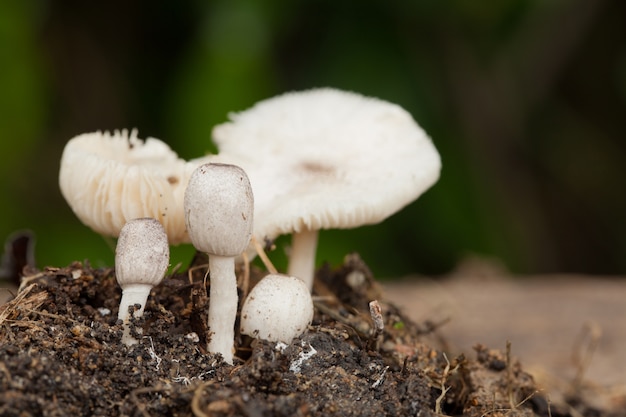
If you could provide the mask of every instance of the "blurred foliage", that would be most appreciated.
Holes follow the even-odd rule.
[[[319,260],[337,264],[349,251],[358,251],[378,276],[447,273],[469,253],[498,258],[513,272],[626,273],[626,192],[624,188],[626,147],[626,3],[616,0],[513,0],[498,2],[472,2],[456,0],[374,1],[216,1],[147,2],[14,1],[0,2],[0,167],[3,202],[0,211],[0,237],[26,227],[36,232],[38,266],[67,264],[73,260],[90,259],[95,266],[113,265],[111,246],[77,221],[60,195],[57,183],[58,163],[64,144],[74,135],[88,131],[138,127],[141,137],[154,136],[167,142],[186,159],[214,150],[210,138],[212,126],[225,120],[228,112],[244,110],[259,100],[287,91],[330,86],[390,100],[407,108],[432,137],[443,158],[443,172],[439,183],[413,204],[381,224],[348,231],[326,231],[320,237]],[[189,259],[189,247],[176,248],[175,262]]]
[[[36,45],[36,34],[32,30],[33,24],[37,24],[38,17],[36,11],[26,3],[9,2],[0,6],[0,86],[0,163],[0,192],[3,197],[0,209],[0,224],[3,235],[7,234],[13,226],[16,218],[20,216],[24,206],[16,201],[16,195],[27,200],[29,184],[26,175],[28,171],[26,167],[35,149],[42,146],[42,135],[45,109],[43,85],[39,52]]]

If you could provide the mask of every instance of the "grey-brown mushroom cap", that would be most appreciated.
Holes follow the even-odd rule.
[[[164,227],[171,245],[190,241],[185,228],[183,205],[184,191],[189,178],[197,164],[189,163],[181,159],[163,142],[155,138],[139,139],[135,131],[129,132],[123,130],[112,133],[104,132],[87,133],[75,137],[66,144],[61,160],[59,182],[62,194],[73,211],[83,223],[98,233],[109,236],[117,237],[125,223],[135,218],[150,217],[157,219]]]
[[[271,238],[287,233],[332,228],[351,228],[380,222],[415,200],[438,180],[441,167],[440,157],[431,140],[410,114],[399,106],[376,98],[370,98],[354,93],[326,88],[284,94],[258,103],[248,110],[230,115],[231,121],[217,126],[213,129],[213,137],[220,151],[218,156],[208,158],[238,164],[248,173],[255,195],[255,236]]]
[[[201,164],[195,169],[190,178],[184,196],[185,220],[189,237],[197,250],[213,255],[228,257],[235,257],[244,252],[250,241],[253,228],[253,217],[254,197],[249,180],[243,169],[234,165],[214,163]]]
[[[117,243],[115,254],[115,264],[116,278],[119,285],[123,289],[130,285],[143,285],[156,286],[161,282],[168,268],[170,256],[168,241],[165,231],[160,222],[153,218],[140,218],[131,220],[122,227]]]

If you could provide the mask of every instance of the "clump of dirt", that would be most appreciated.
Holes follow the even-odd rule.
[[[424,342],[424,336],[436,332],[439,323],[414,323],[397,308],[386,301],[368,268],[357,255],[349,255],[337,270],[326,266],[318,270],[314,290],[316,313],[308,332],[287,346],[259,341],[237,334],[235,366],[224,364],[220,356],[206,353],[206,341],[210,334],[206,321],[208,284],[200,256],[186,272],[174,274],[153,290],[142,318],[132,323],[140,343],[130,347],[121,344],[122,327],[116,317],[121,294],[112,269],[92,269],[88,263],[75,263],[63,268],[47,268],[42,271],[27,270],[15,298],[0,307],[0,416],[57,416],[68,415],[125,416],[421,416],[439,415],[494,416],[585,416],[608,415],[580,404],[563,406],[550,404],[535,387],[532,377],[508,354],[477,345],[475,358],[451,357]],[[264,274],[253,267],[250,280],[252,284]],[[240,290],[242,294],[247,290],[242,269]],[[370,310],[371,301],[377,301],[377,307]]]

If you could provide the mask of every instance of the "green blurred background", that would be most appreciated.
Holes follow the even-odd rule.
[[[405,106],[432,137],[443,158],[442,179],[420,199],[381,225],[321,233],[319,259],[336,264],[350,251],[358,251],[379,277],[393,277],[414,273],[444,275],[469,255],[497,258],[513,273],[573,272],[607,274],[626,274],[626,140],[626,2],[619,0],[510,0],[483,2],[462,0],[256,1],[110,1],[106,2],[9,0],[0,4],[0,238],[27,227],[37,234],[37,266],[63,266],[74,260],[90,259],[95,266],[112,265],[112,248],[77,220],[60,195],[57,182],[59,160],[64,144],[76,134],[102,129],[138,128],[140,137],[154,136],[165,141],[184,158],[196,157],[214,148],[209,140],[212,126],[225,120],[228,112],[246,109],[259,100],[290,90],[330,86],[379,97]],[[188,247],[175,252],[183,260],[191,255]]]

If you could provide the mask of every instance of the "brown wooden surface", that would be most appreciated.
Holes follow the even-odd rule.
[[[479,342],[491,348],[505,350],[507,340],[511,342],[512,355],[521,360],[524,369],[532,373],[537,381],[549,390],[557,388],[561,391],[567,390],[575,378],[580,362],[573,358],[575,351],[583,351],[591,345],[589,335],[579,343],[586,328],[598,332],[597,346],[584,373],[583,381],[585,386],[608,392],[610,397],[626,398],[626,279],[620,278],[565,275],[521,277],[516,278],[502,277],[492,271],[485,273],[480,272],[459,274],[440,280],[417,277],[398,282],[384,284],[387,297],[404,308],[410,317],[418,321],[438,320],[448,316],[451,320],[440,329],[439,333],[455,353],[463,352],[473,358],[472,346]]]

